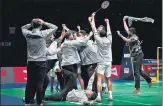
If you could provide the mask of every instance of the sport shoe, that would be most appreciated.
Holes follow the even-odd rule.
[[[108,100],[111,101],[114,99],[112,97],[108,97]]]
[[[96,100],[95,98],[96,102],[101,102],[101,97],[97,96]]]

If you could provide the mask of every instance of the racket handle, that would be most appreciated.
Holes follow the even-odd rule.
[[[94,13],[96,13],[102,9],[101,7],[100,9],[99,9]]]

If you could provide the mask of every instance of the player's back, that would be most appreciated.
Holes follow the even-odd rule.
[[[41,31],[37,30],[39,31],[35,31],[30,34],[26,36],[27,46],[27,51],[28,61],[46,61],[46,51],[45,53],[46,47],[46,39],[45,41],[44,37],[42,37]]]

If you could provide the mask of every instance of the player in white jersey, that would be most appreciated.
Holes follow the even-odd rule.
[[[88,81],[94,72],[97,65],[96,63],[98,62],[97,57],[97,49],[95,45],[94,44],[93,40],[90,39],[85,45],[81,46],[81,47],[79,51],[80,56],[81,60],[81,66],[82,64],[80,72],[82,75],[82,79],[84,79],[84,89],[86,89],[88,84]],[[87,31],[81,30],[80,30],[79,34],[79,38],[82,39],[83,39],[89,35],[85,32]],[[97,88],[96,85],[96,80],[93,85],[94,85],[93,90],[93,91],[97,91],[96,88]],[[93,32],[90,32],[90,34],[93,34]]]
[[[110,78],[111,76],[112,59],[112,51],[111,47],[112,43],[112,36],[110,28],[109,21],[110,20],[106,19],[105,20],[107,27],[107,32],[104,30],[99,31],[96,29],[95,22],[95,14],[94,12],[90,18],[89,16],[89,21],[92,28],[93,34],[94,32],[94,37],[97,44],[97,54],[99,61],[97,68],[97,87],[98,95],[96,99],[99,103],[101,101],[101,97],[100,93],[101,89],[101,83],[104,75],[104,73],[107,79],[107,83],[109,92],[108,100],[112,100],[112,86]]]
[[[73,40],[73,36],[71,31],[70,31],[66,33],[66,36],[65,34],[66,39],[63,44],[62,51],[62,58],[63,56],[61,64],[62,68],[75,73],[76,75],[77,73],[77,64],[80,63],[81,59],[80,61],[80,57],[78,53],[78,48],[77,50],[78,46],[80,46],[85,45],[88,41],[92,35],[89,36],[83,39]],[[77,89],[77,84],[76,87]]]

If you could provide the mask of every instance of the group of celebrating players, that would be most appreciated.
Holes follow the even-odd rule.
[[[105,84],[105,80],[106,80],[108,92],[108,100],[111,101],[113,100],[112,93],[111,73],[112,63],[112,35],[109,20],[105,18],[106,28],[102,24],[96,29],[95,18],[96,13],[92,13],[88,20],[92,29],[92,31],[88,34],[85,30],[81,30],[79,25],[78,28],[78,32],[71,30],[64,24],[62,24],[62,31],[61,36],[57,39],[55,39],[55,33],[58,28],[57,26],[39,19],[33,19],[31,23],[26,25],[22,26],[22,32],[26,39],[27,43],[27,83],[25,93],[24,101],[26,106],[28,106],[34,102],[35,93],[36,97],[37,105],[39,106],[43,105],[43,101],[62,101],[79,102],[83,104],[92,104],[95,102],[101,102],[102,97],[101,92],[105,86],[101,87]],[[144,56],[138,36],[136,35],[136,31],[134,27],[128,28],[126,21],[128,17],[124,15],[123,21],[125,29],[129,36],[128,38],[124,37],[118,30],[117,33],[123,40],[129,44],[133,65],[135,80],[135,86],[136,90],[132,93],[137,94],[140,90],[140,75],[147,81],[150,88],[152,84],[151,78],[147,75],[141,70],[142,61]],[[60,86],[60,90],[58,93],[50,95],[45,95],[45,92],[49,83],[48,72],[53,69],[57,77],[58,82]],[[77,84],[77,79],[78,78],[81,86],[81,90],[78,89]],[[49,28],[45,30],[41,30],[43,25]],[[52,84],[54,80],[54,77],[52,77]],[[51,91],[53,91],[53,87],[51,85]],[[32,27],[32,30],[28,29]]]

